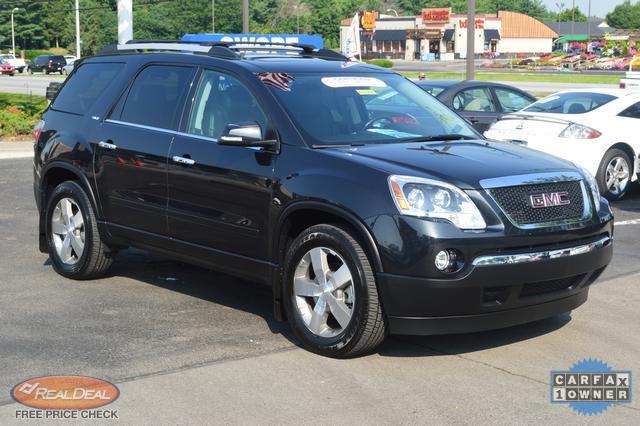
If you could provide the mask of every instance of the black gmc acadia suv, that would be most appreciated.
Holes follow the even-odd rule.
[[[353,356],[374,350],[388,334],[445,334],[492,329],[533,321],[569,311],[585,303],[590,287],[612,259],[613,217],[607,201],[600,197],[592,175],[571,163],[523,147],[485,140],[463,119],[412,82],[389,70],[350,61],[333,52],[301,45],[159,44],[139,42],[107,48],[101,54],[83,60],[73,71],[35,128],[34,192],[40,214],[40,250],[50,255],[54,269],[66,278],[87,279],[105,274],[118,250],[132,246],[271,285],[276,319],[287,318],[298,337],[309,350],[333,357]],[[395,108],[367,100],[394,96]]]

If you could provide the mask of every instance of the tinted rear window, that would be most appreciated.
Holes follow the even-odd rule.
[[[139,74],[130,89],[123,108],[120,119],[126,122],[167,129],[173,129],[177,128],[178,117],[193,69],[186,67],[155,65],[146,68]]]
[[[120,63],[91,63],[81,65],[74,73],[65,84],[53,103],[52,108],[56,110],[77,114],[85,114],[92,106],[105,89],[116,77],[123,69],[124,64]]]
[[[560,114],[582,114],[592,111],[605,104],[617,98],[608,94],[585,92],[570,92],[550,96],[540,100],[527,107],[522,111],[531,112],[551,113]]]

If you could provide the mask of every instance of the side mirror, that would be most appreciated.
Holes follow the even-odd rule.
[[[63,83],[57,82],[51,82],[46,89],[46,99],[50,102],[54,99],[62,84]]]
[[[279,142],[275,137],[266,139],[259,124],[255,122],[245,122],[227,125],[220,138],[218,143],[222,145],[249,147],[256,147],[263,148],[268,151],[277,152],[279,151]]]

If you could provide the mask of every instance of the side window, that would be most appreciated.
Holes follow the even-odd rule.
[[[64,85],[62,89],[55,99],[51,109],[82,115],[87,112],[107,87],[123,69],[124,64],[120,63],[88,63],[80,66]]]
[[[202,74],[187,128],[188,133],[219,139],[227,125],[248,122],[257,122],[264,132],[267,124],[266,117],[251,92],[240,82],[234,78],[218,72],[207,70]]]
[[[518,93],[511,90],[500,88],[494,88],[495,92],[499,102],[504,112],[515,112],[520,110],[524,108],[529,105],[532,101]]]
[[[456,111],[467,112],[495,112],[496,110],[490,91],[485,88],[475,88],[473,89],[469,89],[463,90],[457,94],[455,96],[453,100],[453,106]]]
[[[639,102],[635,104],[626,109],[619,114],[619,116],[624,117],[640,119],[640,102]]]
[[[177,129],[181,108],[193,70],[189,67],[185,67],[152,65],[144,69],[136,78],[127,95],[120,117],[122,121],[154,127],[168,129]]]

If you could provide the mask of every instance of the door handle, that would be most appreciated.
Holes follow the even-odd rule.
[[[172,159],[174,162],[187,165],[191,165],[195,164],[195,160],[188,158],[177,156],[173,156]]]
[[[100,141],[98,144],[99,147],[106,149],[112,150],[116,150],[117,149],[117,145],[103,141]]]

